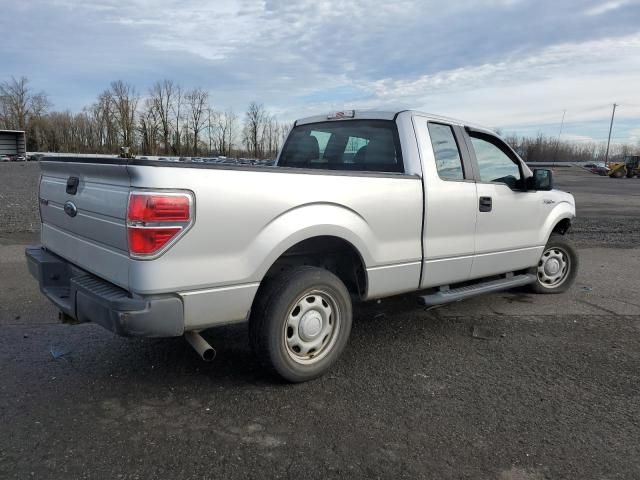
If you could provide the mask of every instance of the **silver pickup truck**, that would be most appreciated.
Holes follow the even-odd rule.
[[[415,111],[346,111],[296,121],[274,166],[219,165],[110,158],[43,158],[39,197],[42,245],[26,249],[30,271],[38,279],[42,292],[59,307],[63,321],[95,322],[121,335],[164,337],[184,335],[205,360],[216,354],[199,332],[219,325],[248,321],[252,349],[264,367],[291,382],[305,381],[325,373],[345,348],[352,323],[352,303],[411,292],[426,306],[466,299],[474,295],[527,285],[538,293],[561,293],[573,283],[579,266],[576,251],[564,236],[575,214],[575,201],[571,194],[552,189],[551,171],[542,169],[531,171],[504,141],[487,129]]]

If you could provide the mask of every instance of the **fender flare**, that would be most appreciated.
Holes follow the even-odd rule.
[[[261,281],[271,267],[285,252],[298,243],[315,237],[328,236],[339,238],[350,244],[359,255],[365,269],[373,263],[373,257],[372,253],[367,245],[376,245],[375,235],[363,217],[353,210],[338,204],[319,202],[297,206],[277,216],[266,225],[255,238],[248,251],[252,252],[252,258],[247,258],[248,262],[255,261],[254,265],[258,265],[251,277],[257,281]]]
[[[543,226],[542,231],[541,245],[545,245],[554,229],[558,224],[560,222],[566,219],[572,221],[575,217],[575,208],[570,202],[562,202],[557,205],[554,208],[549,214]]]

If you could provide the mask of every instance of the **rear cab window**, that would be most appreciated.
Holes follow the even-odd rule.
[[[428,122],[428,128],[436,163],[436,167],[439,177],[444,180],[455,181],[461,181],[465,179],[465,174],[459,148],[451,126],[438,123]]]
[[[283,167],[334,170],[346,170],[376,172],[404,172],[399,139],[395,122],[388,120],[339,120],[300,125],[293,128],[284,146],[278,161],[278,166]]]

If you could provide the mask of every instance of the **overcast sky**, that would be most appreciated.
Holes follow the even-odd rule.
[[[545,0],[445,0],[297,0],[178,0],[10,0],[1,6],[0,81],[12,76],[27,76],[35,89],[47,91],[56,109],[79,110],[117,78],[133,83],[143,95],[154,80],[170,78],[187,87],[202,87],[208,90],[215,108],[243,111],[250,100],[262,102],[282,120],[344,108],[412,108],[460,118],[510,132],[533,135],[539,132],[557,136],[562,112],[567,109],[563,138],[605,140],[613,101],[619,103],[614,132],[614,140],[640,142],[640,0],[581,1]]]

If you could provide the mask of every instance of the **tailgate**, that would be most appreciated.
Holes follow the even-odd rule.
[[[42,224],[41,241],[46,248],[78,266],[123,288],[128,289],[129,263],[126,226],[125,222],[130,182],[126,164],[94,163],[98,159],[88,159],[86,163],[74,161],[58,161],[46,159],[41,162],[40,199],[40,208]]]

